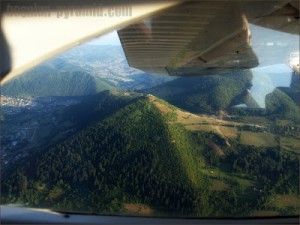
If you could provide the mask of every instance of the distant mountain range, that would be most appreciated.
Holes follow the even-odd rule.
[[[83,45],[72,49],[40,65],[10,82],[6,84],[2,87],[2,94],[17,97],[30,97],[53,96],[79,96],[95,94],[104,90],[113,90],[118,89],[125,90],[130,89],[137,90],[152,87],[174,79],[172,77],[152,75],[143,72],[129,67],[121,46]]]
[[[1,91],[2,95],[17,97],[30,98],[50,96],[79,96],[92,95],[105,90],[112,90],[116,89],[100,79],[95,77],[84,71],[79,67],[73,65],[61,59],[54,59],[37,67],[2,86]]]
[[[122,46],[110,45],[83,45],[74,48],[59,56],[60,57],[68,62],[78,66],[85,71],[95,76],[100,78],[111,85],[119,89],[141,89],[153,87],[155,86],[174,79],[176,79],[172,77],[155,75],[149,74],[131,67],[129,67],[126,57],[123,51]]]

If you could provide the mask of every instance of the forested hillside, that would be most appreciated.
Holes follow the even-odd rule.
[[[298,75],[294,74],[293,73],[290,87],[280,87],[279,90],[283,92],[289,96],[293,101],[296,104],[300,107],[300,79]]]
[[[88,96],[79,104],[74,105],[67,108],[66,109],[63,114],[62,117],[64,121],[69,121],[75,124],[78,129],[81,129],[90,124],[101,120],[105,118],[115,112],[122,107],[131,102],[135,99],[141,95],[134,93],[123,92],[111,91],[104,91],[92,96]]]
[[[205,215],[207,211],[207,195],[208,183],[204,175],[202,177],[197,168],[197,155],[190,135],[180,126],[169,127],[166,123],[164,118],[153,105],[143,98],[134,103],[126,106],[104,121],[84,130],[72,138],[44,152],[35,159],[3,179],[3,189],[8,195],[6,200],[13,201],[28,202],[32,205],[39,205],[44,202],[45,206],[54,208],[80,210],[84,209],[89,212],[101,212],[122,211],[122,203],[142,203],[161,208],[162,211],[181,213],[188,215]]]
[[[290,87],[282,87],[276,88],[273,92],[268,94],[264,100],[266,105],[266,108],[259,108],[259,105],[257,104],[249,91],[253,77],[251,71],[240,71],[221,75],[181,78],[174,80],[153,88],[144,90],[143,92],[153,94],[185,110],[196,113],[201,113],[218,114],[220,110],[225,110],[233,114],[240,115],[244,115],[265,116],[271,118],[277,118],[298,121],[300,120],[299,111],[299,78],[293,75]],[[242,104],[249,107],[232,107],[240,104]]]
[[[183,109],[196,113],[214,113],[220,110],[225,109],[230,106],[244,102],[247,97],[247,88],[251,88],[252,75],[250,71],[241,71],[220,75],[208,76],[181,78],[169,82],[154,88],[146,90],[144,92],[153,94]]]
[[[244,216],[260,210],[272,210],[293,216],[296,212],[294,205],[288,207],[280,206],[273,207],[270,201],[280,195],[287,195],[291,198],[298,194],[298,184],[294,178],[299,178],[297,158],[287,152],[283,152],[279,147],[261,147],[247,146],[242,141],[230,139],[230,144],[221,134],[200,130],[192,132],[184,121],[202,119],[182,111],[164,101],[153,96],[132,96],[103,92],[86,102],[69,109],[70,120],[77,121],[81,116],[88,126],[76,134],[51,148],[42,149],[34,155],[14,165],[1,177],[2,189],[2,204],[11,203],[25,204],[32,207],[47,208],[64,211],[123,214],[130,212],[130,207],[138,205],[151,209],[150,216]]]
[[[295,103],[289,96],[279,89],[275,89],[272,93],[266,96],[266,113],[270,116],[274,118],[289,119],[287,120],[300,121],[299,108]],[[288,91],[293,89],[285,89],[287,93]]]
[[[1,94],[6,96],[17,97],[30,98],[48,96],[79,96],[90,95],[95,94],[104,90],[113,90],[114,88],[109,85],[98,78],[92,76],[78,67],[71,65],[61,60],[56,59],[39,66],[6,84],[1,87]]]

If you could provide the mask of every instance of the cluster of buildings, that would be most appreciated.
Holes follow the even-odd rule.
[[[32,100],[19,98],[15,98],[1,95],[1,106],[11,106],[20,107],[33,106],[37,103],[34,103]]]

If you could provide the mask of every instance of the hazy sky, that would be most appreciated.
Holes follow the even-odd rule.
[[[116,31],[112,31],[114,32],[111,32],[100,37],[86,43],[86,44],[91,45],[121,45],[118,35]]]

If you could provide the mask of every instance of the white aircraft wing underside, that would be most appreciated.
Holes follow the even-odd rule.
[[[258,65],[259,61],[251,47],[251,31],[248,24],[251,23],[269,28],[294,34],[299,34],[299,7],[296,1],[198,1],[186,2],[166,10],[162,14],[127,27],[118,32],[123,48],[130,66],[137,68],[150,73],[166,75],[183,76],[205,75],[217,73],[234,69],[245,69],[252,68]]]
[[[1,84],[5,83],[20,74],[46,60],[68,49],[112,30],[119,29],[118,33],[125,53],[130,66],[155,74],[183,76],[209,74],[236,69],[244,69],[256,67],[259,62],[251,47],[251,31],[248,27],[250,23],[276,30],[299,35],[299,2],[294,0],[228,1],[230,0],[210,1],[159,0],[155,1],[146,0],[142,1],[117,0],[113,1],[95,0],[80,1],[38,0],[18,0],[14,1],[6,0],[1,2],[1,31],[0,35],[1,47]],[[109,11],[115,13],[114,7],[130,7],[130,15],[110,15]],[[102,15],[96,15],[92,13],[101,11]],[[83,16],[84,11],[90,14]]]

